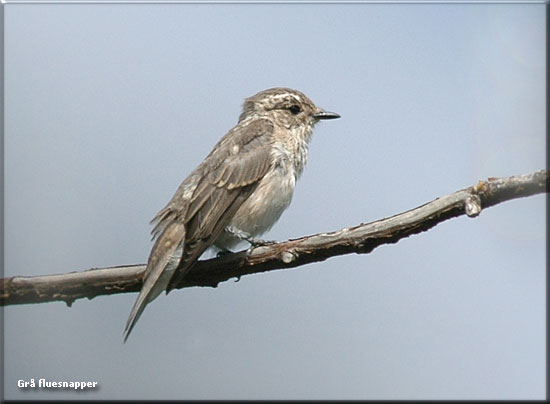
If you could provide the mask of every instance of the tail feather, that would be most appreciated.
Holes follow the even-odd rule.
[[[146,306],[149,301],[148,296],[147,296],[141,292],[133,307],[129,317],[126,324],[124,332],[124,342],[125,344],[131,332],[141,315]]]
[[[180,261],[183,249],[183,241],[185,237],[185,229],[183,224],[174,222],[168,226],[157,240],[151,252],[145,273],[143,285],[138,297],[134,304],[124,330],[124,342],[126,342],[131,332],[144,310],[147,304],[156,298],[166,287],[175,270],[178,266]]]

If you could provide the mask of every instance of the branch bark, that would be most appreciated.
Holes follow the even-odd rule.
[[[470,217],[476,217],[483,209],[505,201],[541,193],[549,193],[550,177],[547,169],[533,173],[502,178],[490,178],[475,185],[436,199],[414,209],[380,220],[328,233],[322,233],[254,248],[248,254],[244,251],[198,262],[179,285],[178,289],[196,286],[206,286],[215,287],[221,282],[246,275],[280,269],[292,268],[314,262],[319,262],[335,256],[352,253],[364,254],[369,253],[379,245],[395,243],[401,239],[427,230],[448,219],[466,214]],[[140,291],[142,284],[142,276],[146,265],[127,265],[56,275],[25,277],[20,276],[2,279],[0,283],[0,305],[7,305],[64,301],[69,307],[76,299],[85,298],[91,299],[97,296]]]

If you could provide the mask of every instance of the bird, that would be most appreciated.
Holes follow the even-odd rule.
[[[291,202],[296,182],[304,170],[308,155],[308,146],[312,136],[314,126],[318,121],[340,118],[339,114],[319,108],[303,92],[285,87],[273,87],[245,99],[237,124],[224,135],[197,168],[182,182],[169,202],[151,219],[153,245],[145,269],[142,288],[128,318],[124,332],[125,343],[146,306],[164,290],[167,294],[177,286],[207,248],[214,247],[227,251],[242,241],[248,241],[253,247],[262,243],[254,237],[262,234],[271,228]]]

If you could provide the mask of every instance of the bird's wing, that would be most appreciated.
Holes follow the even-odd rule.
[[[272,164],[271,145],[273,126],[269,120],[256,120],[244,125],[239,125],[226,135],[205,161],[205,170],[194,192],[185,215],[185,225],[186,231],[183,251],[179,266],[170,280],[167,289],[167,293],[176,287],[199,257],[216,239],[225,228],[233,216],[258,185],[260,179],[264,177]]]
[[[155,243],[150,254],[145,272],[143,285],[126,324],[124,340],[125,342],[147,304],[166,288],[167,292],[176,287],[187,272],[204,251],[209,247],[223,230],[234,214],[255,188],[258,182],[267,172],[271,164],[271,141],[273,126],[270,121],[261,119],[238,125],[219,141],[214,149],[191,175],[184,180],[168,204],[155,217],[152,221],[155,225],[152,232]]]

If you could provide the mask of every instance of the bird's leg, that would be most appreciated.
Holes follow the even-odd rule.
[[[225,228],[226,232],[236,237],[240,240],[247,241],[250,245],[246,252],[247,260],[250,255],[253,249],[257,247],[276,243],[276,241],[269,241],[257,239],[253,238],[250,234],[239,229],[235,228],[231,226]]]
[[[255,248],[261,246],[263,246],[276,243],[276,241],[258,239],[254,238],[248,233],[230,226],[225,228],[225,231],[236,237],[240,240],[247,241],[251,246],[251,248]]]

